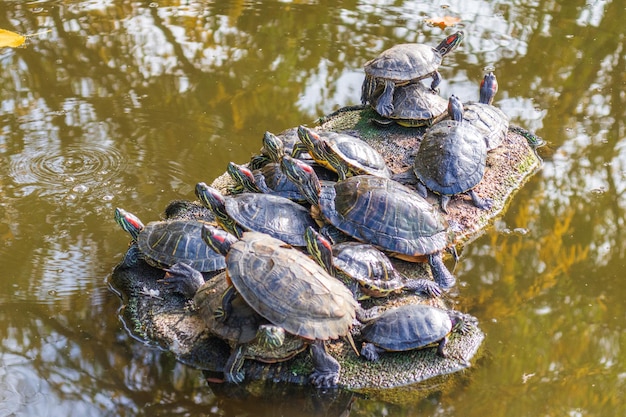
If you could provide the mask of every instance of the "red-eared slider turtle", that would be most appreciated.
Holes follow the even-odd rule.
[[[195,189],[196,195],[202,203],[214,213],[217,223],[223,228],[236,236],[240,237],[244,231],[251,230],[266,233],[291,245],[298,246],[305,246],[304,233],[307,227],[316,227],[316,222],[312,219],[308,210],[302,206],[286,198],[270,194],[244,193],[231,196],[224,196],[216,189],[202,182],[197,184]]]
[[[382,313],[375,319],[367,323],[361,330],[361,336],[369,343],[364,343],[360,355],[371,361],[377,361],[380,353],[386,351],[404,351],[422,348],[437,344],[437,355],[446,357],[444,350],[448,335],[453,331],[464,333],[468,331],[470,325],[468,316],[452,310],[446,311],[429,305],[409,304],[399,307],[390,309]]]
[[[271,162],[278,163],[284,154],[293,155],[295,145],[299,147],[300,141],[297,134],[297,128],[291,128],[277,135],[270,132],[266,131],[263,137],[261,150],[259,154],[252,157],[248,167],[252,170],[256,170]],[[310,163],[313,160],[308,153],[299,151],[298,157]]]
[[[369,175],[354,176],[342,181],[322,185],[312,169],[301,161],[285,156],[281,163],[282,169],[293,181],[301,186],[301,191],[312,206],[313,216],[329,223],[346,234],[362,242],[371,244],[389,253],[393,256],[414,262],[428,260],[434,279],[442,288],[447,289],[454,285],[455,279],[442,262],[441,251],[451,245],[453,236],[443,216],[425,199],[409,188],[393,180]]]
[[[204,283],[202,275],[196,270],[185,264],[178,263],[172,266],[161,281],[169,286],[173,291],[181,293],[188,298],[192,299],[197,311],[211,333],[229,343],[232,349],[231,355],[224,366],[224,378],[226,382],[242,383],[244,379],[243,365],[245,358],[267,363],[274,363],[288,360],[304,350],[308,346],[304,339],[285,333],[283,328],[271,324],[254,310],[240,297],[236,297],[232,300],[229,314],[226,320],[217,320],[214,314],[222,308],[222,296],[229,287],[225,271]]]
[[[482,180],[486,164],[487,151],[484,137],[477,129],[463,120],[463,106],[456,96],[452,95],[449,100],[448,112],[454,120],[444,120],[432,126],[426,131],[418,149],[414,162],[414,172],[420,183],[441,197],[441,209],[446,212],[449,199],[453,195],[464,193],[469,194],[475,206],[485,210],[489,210],[494,202],[490,199],[481,199],[472,189]],[[425,189],[420,192],[425,196]]]
[[[384,127],[396,123],[405,127],[417,127],[432,124],[433,120],[444,113],[447,108],[447,101],[439,95],[426,87],[418,82],[396,87],[393,96],[393,112],[386,118],[375,118],[371,120],[376,124]],[[373,108],[376,108],[381,95],[368,99]]]
[[[467,121],[479,131],[484,136],[488,152],[500,146],[506,136],[509,125],[509,118],[499,109],[491,104],[498,89],[497,79],[494,74],[491,72],[485,75],[480,87],[480,102],[475,102],[463,103],[463,120]]]
[[[360,300],[372,297],[386,297],[392,294],[404,291],[412,291],[434,297],[441,295],[441,290],[435,282],[425,279],[409,279],[398,272],[385,254],[372,245],[353,241],[340,243],[333,246],[326,238],[312,228],[307,228],[305,236],[307,243],[307,248],[312,257],[332,275],[339,279],[352,291],[356,298]]]
[[[244,192],[272,194],[287,198],[296,202],[301,203],[306,201],[300,192],[299,189],[282,171],[279,164],[273,162],[265,165],[261,168],[253,171],[243,166],[230,161],[227,167],[227,172],[236,184],[238,189],[240,188]]]
[[[288,333],[312,342],[311,349],[313,362],[315,369],[310,378],[314,385],[321,387],[337,385],[340,368],[340,364],[325,351],[324,341],[349,335],[359,307],[349,290],[314,261],[301,252],[279,240],[262,233],[245,232],[240,239],[213,227],[207,227],[202,230],[205,241],[217,251],[226,256],[227,276],[232,286],[224,293],[221,311],[215,315],[221,320],[227,320],[232,310],[232,301],[237,294],[260,315],[274,325],[281,327]]]
[[[304,147],[316,162],[336,172],[341,181],[350,175],[369,174],[390,179],[391,173],[380,153],[358,137],[334,132],[324,132],[320,133],[304,126],[298,126],[298,135]],[[298,156],[297,147],[293,156]]]
[[[456,48],[461,42],[464,36],[464,32],[458,32],[447,37],[435,48],[422,44],[400,44],[384,51],[377,57],[367,62],[364,67],[365,77],[362,87],[361,103],[366,105],[370,97],[378,95],[376,91],[382,83],[383,91],[378,99],[376,110],[382,117],[389,117],[394,112],[393,99],[395,87],[401,85],[420,80],[428,77],[432,77],[431,89],[435,92],[441,79],[437,70],[444,56]]]
[[[225,261],[223,255],[217,253],[206,245],[202,239],[201,234],[202,227],[206,222],[190,220],[179,220],[150,222],[146,226],[134,215],[120,208],[116,208],[114,216],[116,221],[122,229],[129,233],[133,242],[127,253],[124,262],[131,265],[138,259],[144,259],[149,265],[159,268],[164,269],[180,262],[187,264],[202,272],[216,271],[225,268]]]

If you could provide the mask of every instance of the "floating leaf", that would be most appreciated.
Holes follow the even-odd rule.
[[[425,20],[426,23],[431,25],[441,27],[439,28],[444,29],[447,27],[454,26],[462,20],[458,17],[448,16],[444,16],[442,17],[435,17]]]
[[[26,37],[17,33],[5,30],[0,28],[0,47],[18,47],[22,45],[25,41]]]

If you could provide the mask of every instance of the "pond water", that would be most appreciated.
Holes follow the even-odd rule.
[[[626,415],[626,320],[624,213],[626,209],[626,62],[625,37],[626,5],[618,0],[416,1],[176,1],[138,2],[94,1],[0,1],[0,28],[30,35],[23,48],[0,48],[0,260],[3,266],[0,294],[0,415],[116,415],[336,415],[371,416],[593,416]],[[209,387],[200,372],[180,364],[170,355],[132,338],[117,317],[121,299],[107,288],[107,279],[129,241],[113,220],[113,208],[120,206],[149,221],[157,219],[169,200],[192,197],[195,182],[210,181],[223,172],[228,161],[244,162],[257,151],[264,131],[279,132],[359,101],[363,63],[391,45],[406,42],[434,43],[456,29],[429,26],[424,19],[446,15],[458,17],[467,36],[461,47],[443,61],[441,95],[456,94],[464,100],[478,99],[477,84],[486,69],[494,68],[501,86],[495,103],[517,124],[539,133],[549,144],[540,150],[545,165],[515,197],[506,214],[480,237],[464,247],[456,271],[460,284],[457,308],[477,316],[486,335],[480,359],[470,369],[433,393],[403,404],[340,395],[337,407],[329,409],[323,394],[309,389],[255,400],[223,387]]]

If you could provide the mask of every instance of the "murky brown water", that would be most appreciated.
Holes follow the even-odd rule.
[[[155,220],[170,199],[193,198],[193,184],[214,179],[230,160],[243,162],[258,149],[264,130],[276,132],[314,119],[339,107],[358,103],[363,63],[393,43],[439,40],[443,30],[424,25],[423,18],[446,14],[460,16],[468,36],[461,48],[444,60],[442,94],[477,99],[477,84],[485,67],[494,66],[501,86],[496,103],[518,124],[534,130],[549,141],[543,169],[517,194],[507,214],[480,238],[465,247],[456,272],[461,282],[459,308],[478,316],[487,335],[482,358],[468,372],[434,395],[399,406],[357,397],[350,415],[495,416],[602,416],[626,414],[625,289],[626,245],[621,233],[626,207],[625,5],[620,1],[362,1],[340,2],[131,2],[116,1],[0,2],[0,28],[28,34],[50,31],[29,39],[23,49],[0,48],[0,259],[4,270],[0,286],[0,415],[310,415],[325,409],[326,399],[312,391],[251,402],[230,392],[209,389],[198,371],[185,367],[157,349],[130,338],[116,316],[121,300],[107,289],[106,280],[129,241],[112,220],[113,208],[120,205],[147,220]],[[342,397],[328,415],[336,415],[351,399]]]

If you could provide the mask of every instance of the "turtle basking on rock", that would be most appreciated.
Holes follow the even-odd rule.
[[[464,33],[460,31],[443,39],[439,45],[434,48],[428,45],[413,43],[396,45],[384,51],[377,57],[367,62],[364,67],[365,77],[362,86],[361,103],[366,105],[370,98],[377,96],[376,110],[382,117],[390,117],[394,111],[394,91],[396,87],[432,77],[431,90],[436,91],[441,79],[438,69],[443,57],[457,47],[464,37]],[[378,94],[377,90],[382,88],[382,93]]]

